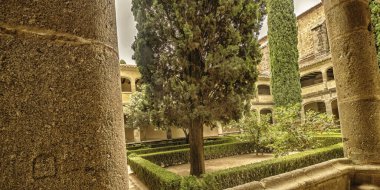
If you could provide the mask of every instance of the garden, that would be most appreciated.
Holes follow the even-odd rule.
[[[259,121],[255,112],[250,112],[241,119],[236,122],[230,122],[227,127],[238,127],[245,131],[240,134],[230,135],[220,137],[204,138],[204,156],[205,160],[211,160],[232,157],[236,163],[234,167],[228,166],[221,166],[220,169],[213,171],[207,171],[199,177],[195,177],[188,172],[187,175],[181,175],[168,169],[171,167],[190,163],[190,153],[189,144],[186,144],[186,140],[172,140],[165,143],[158,144],[145,144],[128,148],[128,162],[132,170],[139,179],[150,189],[224,189],[236,186],[253,181],[257,181],[267,177],[287,172],[333,159],[343,157],[342,140],[339,127],[338,129],[333,117],[324,113],[317,113],[313,111],[308,111],[302,121],[298,111],[300,106],[297,105],[289,107],[275,109],[276,115],[273,115],[274,123],[270,123],[271,115],[261,115]],[[238,155],[248,155],[252,163],[242,165],[239,159],[234,157]],[[265,159],[258,162],[253,162],[256,155],[263,155],[261,154],[271,155]]]

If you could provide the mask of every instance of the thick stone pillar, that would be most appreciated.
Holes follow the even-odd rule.
[[[338,104],[343,136],[345,155],[356,163],[364,164],[369,163],[380,163],[380,87],[379,72],[376,55],[373,32],[371,27],[370,18],[370,13],[368,5],[368,0],[325,0],[323,2],[327,19],[328,32],[330,41],[338,98]]]
[[[14,0],[10,1],[0,1],[0,189],[127,189],[128,181],[120,89],[120,81],[118,59],[115,14],[115,5],[113,0],[98,0],[94,1],[82,0],[61,1],[57,0]]]

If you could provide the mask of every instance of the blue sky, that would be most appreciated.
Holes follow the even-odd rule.
[[[120,59],[124,59],[128,64],[136,64],[132,59],[133,51],[130,47],[134,40],[134,37],[137,33],[134,20],[133,15],[131,11],[131,4],[132,0],[116,0],[116,4],[118,35],[119,51]],[[298,15],[302,13],[320,2],[320,0],[294,0],[295,8],[295,13]],[[265,20],[260,36],[265,36],[267,32],[266,20]]]

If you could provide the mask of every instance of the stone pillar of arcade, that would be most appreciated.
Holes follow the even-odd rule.
[[[369,0],[324,0],[324,4],[332,55],[332,59],[334,66],[334,72],[337,85],[338,103],[341,124],[342,128],[345,156],[358,164],[380,163],[380,79],[373,34],[370,17]]]
[[[90,1],[85,0],[65,1],[51,1],[13,0],[0,3],[0,146],[0,189],[128,189],[128,178],[121,101],[114,0]]]

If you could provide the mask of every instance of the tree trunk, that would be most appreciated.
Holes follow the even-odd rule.
[[[169,128],[168,127],[167,132],[166,136],[167,134],[167,139],[170,139],[168,140],[172,139],[172,133],[171,128]]]
[[[201,121],[199,120],[193,120],[189,130],[190,144],[190,164],[191,166],[190,171],[190,175],[193,175],[199,177],[200,175],[205,173],[205,163],[203,143],[203,125]]]
[[[183,129],[183,131],[185,135],[185,140],[186,144],[189,144],[189,132],[185,129]]]

